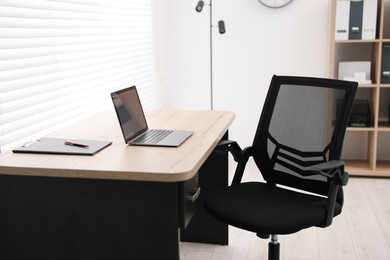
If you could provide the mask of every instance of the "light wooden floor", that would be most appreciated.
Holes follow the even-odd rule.
[[[367,259],[378,260],[390,259],[390,179],[378,178],[363,178],[351,177],[349,182],[345,189],[345,202],[343,213],[334,219],[333,224],[327,228],[310,228],[292,235],[278,237],[281,244],[281,259],[290,260],[317,260],[354,259],[363,260]],[[267,259],[268,241],[258,238],[255,234],[229,226],[229,246],[212,245],[191,243],[181,243],[180,248],[181,259],[188,260],[238,260]],[[250,161],[249,170],[244,175],[245,180],[259,179],[258,174]]]

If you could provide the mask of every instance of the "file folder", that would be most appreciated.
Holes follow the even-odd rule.
[[[348,0],[338,0],[336,3],[336,21],[335,36],[335,40],[348,40],[349,34],[349,21],[350,5],[350,1]]]
[[[349,38],[350,40],[355,39],[362,39],[362,34],[363,14],[363,0],[358,1],[356,0],[351,0],[350,5],[349,27]]]
[[[362,21],[362,39],[370,40],[371,39],[375,39],[376,37],[377,14],[378,10],[377,11],[378,4],[378,0],[364,0],[363,8]]]
[[[27,153],[50,154],[78,155],[93,155],[97,153],[108,146],[112,143],[111,141],[91,140],[77,140],[73,139],[51,138],[40,138],[40,139],[30,142],[26,144],[19,148],[13,150],[14,153]],[[68,141],[69,142],[82,143],[86,147],[75,146],[64,144]]]
[[[390,84],[390,45],[388,42],[387,44],[383,44],[382,50],[382,54],[381,73],[381,84]]]

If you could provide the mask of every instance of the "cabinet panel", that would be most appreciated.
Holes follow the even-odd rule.
[[[385,163],[390,164],[390,160],[389,156],[390,152],[390,132],[379,132],[378,135],[377,155],[378,164],[379,163]]]
[[[390,88],[384,88],[380,90],[379,110],[378,125],[381,127],[389,127],[389,131],[390,129],[390,123],[389,125],[390,120],[389,116],[390,102]]]
[[[368,150],[369,136],[369,132],[365,131],[348,131],[345,137],[344,143],[344,147],[342,155],[343,159],[348,160],[364,161],[368,161]]]

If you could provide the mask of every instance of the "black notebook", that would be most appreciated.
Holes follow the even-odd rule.
[[[14,153],[29,153],[52,154],[58,154],[81,155],[93,155],[97,153],[112,143],[111,141],[91,140],[77,140],[73,139],[53,138],[40,138],[40,139],[27,143],[21,147],[13,150]]]

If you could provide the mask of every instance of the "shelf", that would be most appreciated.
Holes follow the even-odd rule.
[[[335,44],[350,44],[367,43],[381,43],[381,42],[385,43],[389,43],[390,41],[390,39],[386,38],[387,39],[381,39],[365,40],[334,40]]]
[[[389,174],[390,165],[390,161],[378,161],[377,163],[376,170],[376,174],[379,176],[388,176]]]
[[[347,127],[347,131],[356,132],[366,132],[375,131],[375,128],[373,127]]]
[[[385,177],[389,177],[390,161],[378,161],[376,165],[375,169],[370,165],[368,161],[349,160],[345,160],[345,167],[350,176],[368,176]]]
[[[347,172],[351,175],[358,175],[365,176],[373,173],[373,169],[368,161],[358,160],[345,160],[345,167]]]
[[[343,44],[364,43],[378,43],[382,41],[378,39],[373,39],[375,40],[335,40],[335,43],[338,44]]]
[[[378,0],[378,5],[376,35],[376,39],[364,40],[335,40],[336,10],[336,0],[331,0],[329,38],[329,77],[338,78],[339,62],[352,62],[367,61],[371,62],[370,78],[372,82],[371,84],[360,84],[356,94],[355,99],[368,100],[370,106],[371,120],[371,127],[348,127],[345,135],[342,155],[342,159],[346,162],[346,168],[350,175],[363,176],[385,176],[390,177],[390,99],[390,84],[381,84],[381,73],[382,53],[383,45],[390,43],[390,0]]]
[[[380,86],[377,84],[359,84],[358,87],[361,88],[376,88]]]

